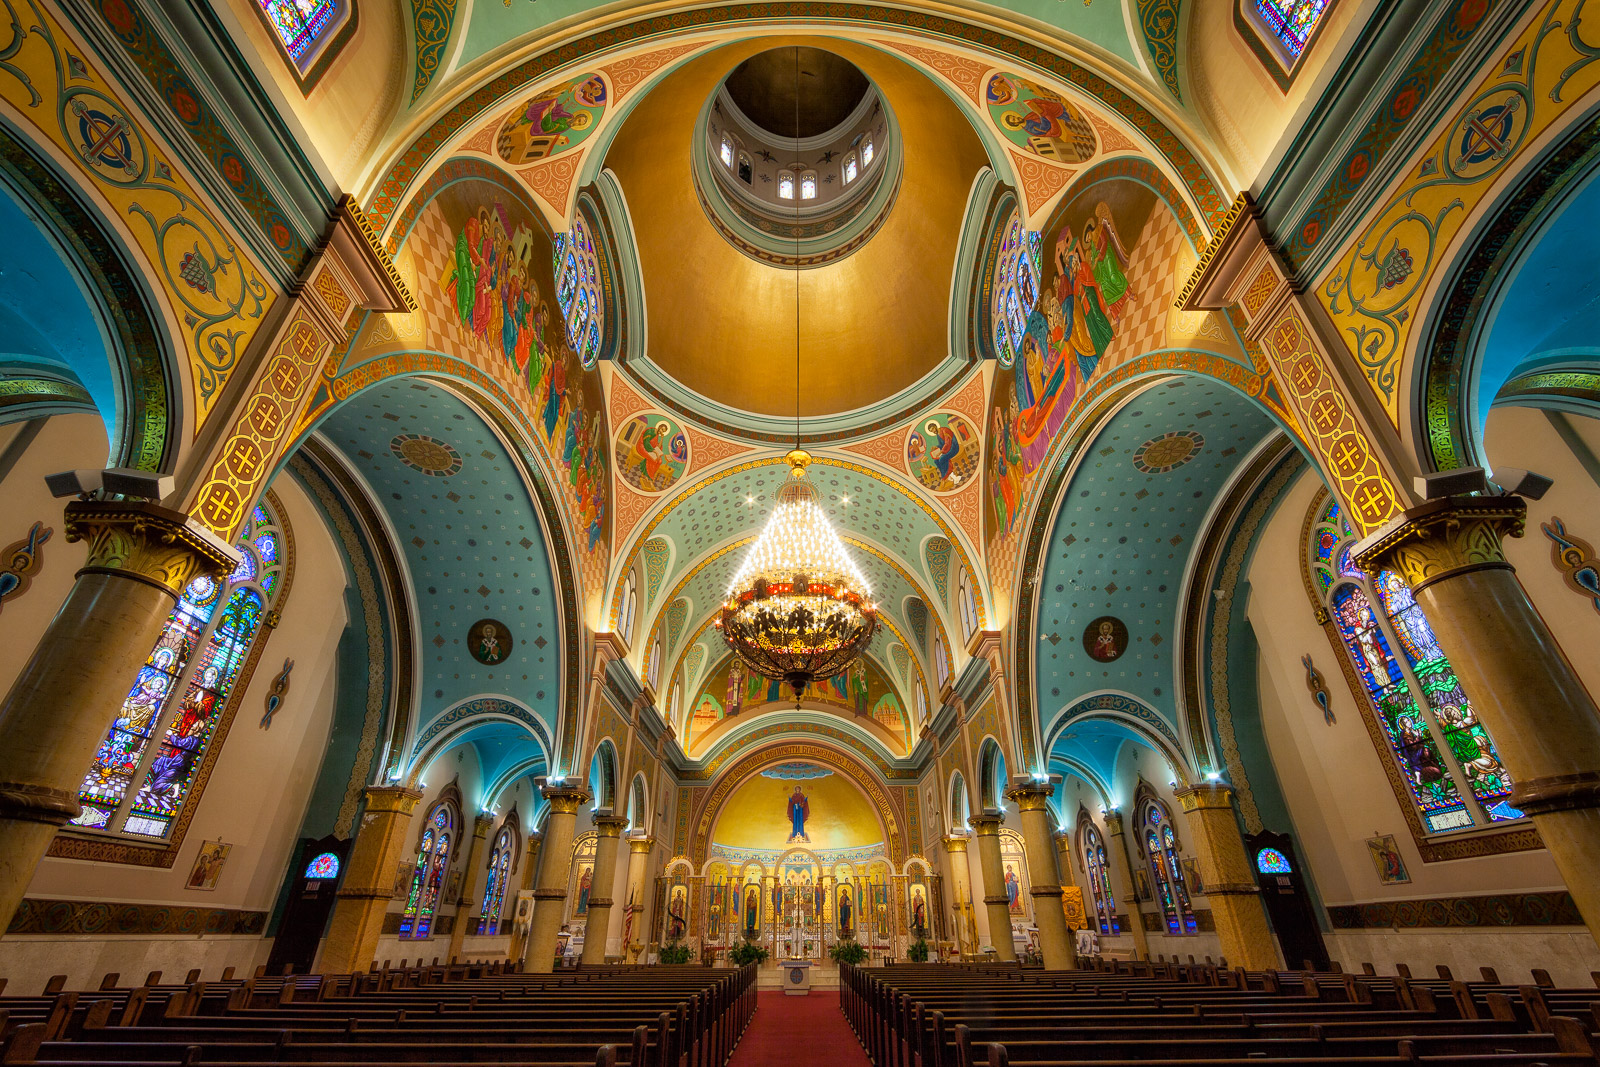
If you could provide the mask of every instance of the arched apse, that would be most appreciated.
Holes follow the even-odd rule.
[[[616,749],[611,739],[605,738],[598,744],[591,760],[588,779],[595,810],[613,810],[617,804],[618,768]]]
[[[0,399],[0,423],[71,411],[94,411],[104,423],[110,464],[160,472],[173,468],[186,419],[192,419],[179,398],[186,396],[161,320],[114,230],[4,128],[0,126],[0,233],[7,235],[0,262],[0,370],[8,384]]]
[[[1173,661],[1179,605],[1196,541],[1214,501],[1259,443],[1276,430],[1276,421],[1259,402],[1216,379],[1194,375],[1169,377],[1131,394],[1066,456],[1052,476],[1053,494],[1041,503],[1025,568],[1037,568],[1038,580],[1022,584],[1017,645],[1018,702],[1024,763],[1033,764],[1032,745],[1048,723],[1088,692],[1126,693],[1134,706],[1153,714],[1147,725],[1181,753],[1178,687]]]
[[[485,694],[516,692],[524,695],[516,707],[544,739],[547,759],[555,760],[557,732],[567,730],[565,686],[577,667],[562,654],[571,613],[554,576],[543,503],[528,480],[533,470],[511,448],[486,413],[445,383],[402,376],[382,381],[354,395],[327,414],[316,431],[333,447],[379,509],[391,542],[399,548],[416,609],[414,642],[419,680],[411,751],[415,754],[432,734],[479,711],[473,702]]]
[[[513,782],[546,771],[548,737],[539,728],[539,721],[524,707],[507,697],[478,697],[450,709],[435,724],[437,731],[420,737],[405,778],[407,786],[415,789],[449,753],[463,746],[470,746],[476,756],[479,773],[480,795],[464,798],[472,809],[490,811]]]
[[[1600,362],[1600,346],[1593,341],[1600,324],[1600,293],[1595,252],[1583,238],[1600,220],[1600,150],[1599,117],[1580,124],[1477,220],[1472,239],[1451,263],[1437,269],[1451,281],[1433,308],[1419,345],[1410,411],[1415,421],[1414,435],[1422,466],[1436,470],[1487,463],[1481,442],[1488,413],[1502,389],[1514,381],[1527,390],[1545,387],[1552,396],[1571,383],[1592,402],[1593,386],[1556,377],[1538,381],[1546,374],[1592,376]]]

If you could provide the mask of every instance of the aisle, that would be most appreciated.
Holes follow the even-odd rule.
[[[809,1067],[824,1062],[832,1067],[867,1067],[869,1061],[843,1015],[838,990],[817,990],[804,997],[789,997],[778,991],[765,991],[758,994],[758,1009],[731,1060],[730,1067]]]

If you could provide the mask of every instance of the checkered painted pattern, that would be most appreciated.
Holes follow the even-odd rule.
[[[1166,346],[1168,313],[1174,299],[1175,283],[1171,269],[1185,245],[1184,233],[1170,213],[1158,203],[1133,247],[1126,273],[1129,278],[1140,280],[1117,325],[1114,338],[1100,364],[1101,372],[1129,360]]]

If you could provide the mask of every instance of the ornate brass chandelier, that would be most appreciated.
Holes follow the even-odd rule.
[[[749,670],[790,686],[798,702],[808,683],[843,673],[863,651],[877,629],[877,615],[868,586],[820,506],[817,491],[806,476],[810,455],[798,448],[787,454],[791,474],[777,492],[778,506],[733,579],[728,596],[715,623],[730,648]]]
[[[877,614],[866,582],[828,520],[806,470],[812,457],[800,447],[800,222],[798,197],[796,201],[795,313],[796,317],[796,447],[787,454],[789,477],[777,491],[777,508],[733,578],[727,598],[715,622],[728,646],[749,671],[789,685],[798,703],[808,683],[843,673],[865,649],[877,629]],[[800,68],[796,47],[796,137],[799,133]]]

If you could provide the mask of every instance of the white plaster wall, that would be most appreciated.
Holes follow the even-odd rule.
[[[294,534],[295,573],[278,627],[270,632],[173,867],[168,869],[55,858],[42,862],[27,890],[28,897],[264,911],[272,910],[325,750],[333,713],[337,642],[346,622],[343,567],[329,534],[308,499],[289,478],[274,485]],[[199,965],[207,978],[231,964],[246,973],[268,957],[270,940],[229,935],[91,937],[31,935],[0,939],[0,972],[26,991],[56,973],[68,973],[69,987],[97,981],[105,970],[118,970],[126,976],[157,968],[181,975]],[[233,845],[214,891],[190,890],[185,884],[202,843],[218,839]],[[286,657],[296,661],[287,698],[268,731],[259,727],[266,694]],[[71,444],[42,434],[25,459],[44,449],[61,448],[45,466],[61,470]],[[70,582],[71,572],[58,555],[51,577]],[[40,627],[48,618],[36,609],[27,619]],[[26,647],[33,640],[25,633],[16,639]],[[80,546],[64,546],[81,555]]]
[[[1247,575],[1252,590],[1247,615],[1259,644],[1258,693],[1267,744],[1290,809],[1293,826],[1268,828],[1291,831],[1325,905],[1439,897],[1560,890],[1565,887],[1548,853],[1543,850],[1429,863],[1423,863],[1340,665],[1339,656],[1316,621],[1301,577],[1301,528],[1321,480],[1310,471],[1295,482],[1262,532]],[[1587,972],[1600,966],[1600,952],[1580,927],[1483,929],[1445,928],[1324,932],[1330,956],[1350,968],[1372,961],[1383,971],[1402,961],[1420,976],[1441,962],[1475,977],[1477,965],[1497,966],[1505,980],[1526,979],[1529,966],[1544,966],[1587,984]],[[1570,457],[1541,414],[1507,409],[1490,416],[1491,449],[1502,442],[1505,465],[1527,466],[1565,481],[1565,492],[1535,503],[1529,524],[1534,536],[1510,543],[1508,550],[1535,604],[1568,648],[1586,648],[1600,621],[1592,606],[1565,588],[1549,563],[1549,542],[1538,532],[1536,518],[1557,510],[1570,525],[1600,532],[1593,482],[1569,464]],[[1393,834],[1412,880],[1398,885],[1381,885],[1364,841],[1377,834]],[[1329,726],[1307,690],[1301,656],[1308,653],[1327,681],[1336,722]],[[1572,658],[1591,687],[1600,677],[1582,655]]]
[[[0,648],[7,650],[0,658],[0,693],[8,692],[42,635],[74,584],[74,574],[85,562],[86,549],[83,543],[67,543],[63,527],[63,510],[67,501],[51,498],[43,480],[48,474],[71,469],[103,469],[109,454],[103,422],[97,414],[82,413],[51,416],[0,482],[0,499],[6,503],[0,521],[0,548],[24,539],[36,520],[54,532],[42,546],[29,588],[0,600]],[[0,454],[24,432],[24,422],[0,426]]]

